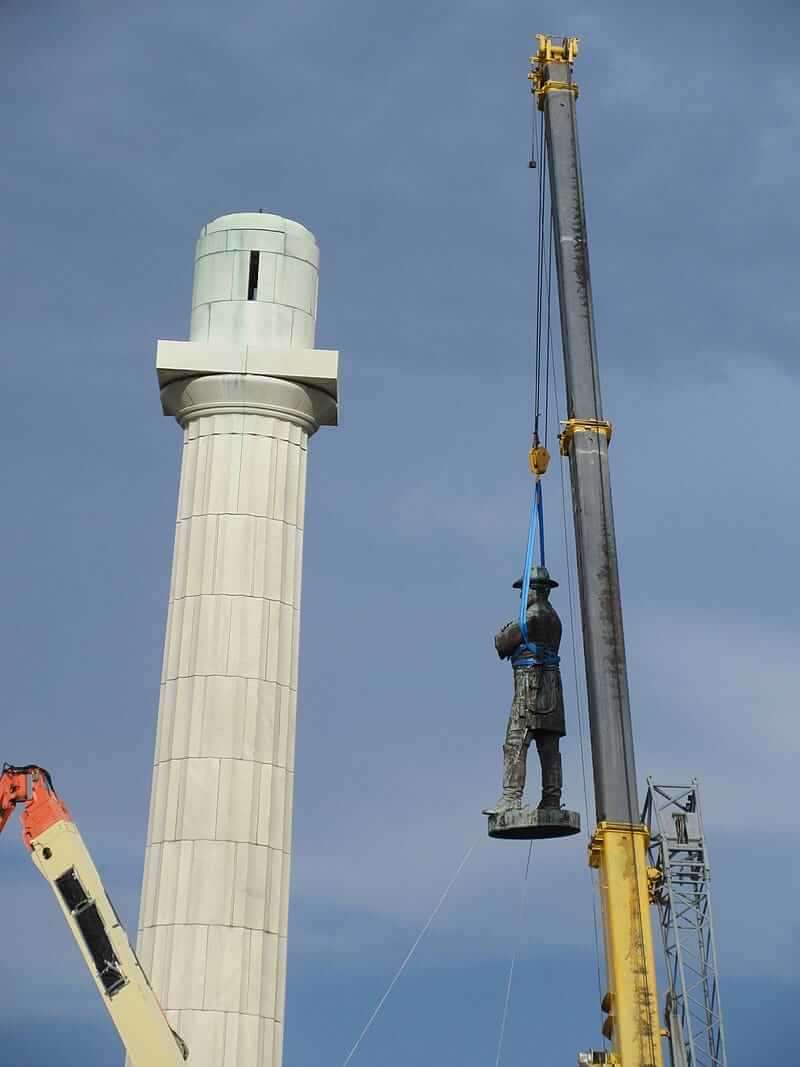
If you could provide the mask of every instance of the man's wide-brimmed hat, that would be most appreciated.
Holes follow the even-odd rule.
[[[549,588],[557,587],[559,583],[550,577],[548,570],[543,566],[533,565],[530,572],[529,585],[545,585]],[[515,580],[512,587],[521,590],[522,586],[522,578]]]

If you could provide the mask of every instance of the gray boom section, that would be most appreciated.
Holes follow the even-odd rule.
[[[602,432],[576,432],[570,444],[570,464],[596,806],[597,820],[636,824],[639,812],[615,538],[606,437]],[[544,106],[567,398],[567,418],[603,421],[598,370],[574,92],[552,89],[546,93]],[[569,64],[551,63],[545,67],[545,79],[563,83],[572,82]]]

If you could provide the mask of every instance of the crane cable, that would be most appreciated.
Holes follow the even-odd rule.
[[[547,324],[549,329],[549,305],[552,269],[552,255],[546,249],[552,249],[552,213],[547,211],[548,204],[546,172],[547,148],[543,117],[539,127],[538,143],[539,171],[537,227],[536,308],[533,361],[534,365],[532,445],[529,455],[530,468],[535,480],[530,512],[525,556],[521,578],[520,596],[517,621],[522,639],[521,645],[525,650],[515,662],[516,666],[557,666],[560,659],[553,650],[529,640],[527,628],[527,609],[530,572],[538,551],[538,566],[545,567],[544,511],[541,478],[546,473],[550,457],[547,447],[549,414],[550,347],[545,341],[545,288],[547,292]],[[544,437],[540,436],[543,399],[544,403]],[[542,393],[542,378],[543,356],[545,365],[545,387]],[[532,127],[535,148],[535,106]],[[546,260],[549,283],[545,286]]]
[[[544,114],[540,113],[538,136],[538,167],[539,171],[538,210],[536,328],[534,356],[535,373],[533,393],[534,414],[531,468],[536,478],[524,574],[528,573],[531,560],[530,550],[538,521],[541,566],[545,566],[543,520],[540,478],[546,470],[549,457],[546,447],[549,436],[549,404],[551,382],[556,425],[560,425],[560,416],[557,379],[553,357],[553,339],[552,332],[554,235],[552,209],[547,197],[547,143],[545,132]],[[575,554],[570,552],[566,497],[566,481],[563,461],[559,465],[559,475],[567,583],[572,670],[577,713],[585,823],[590,840],[590,811],[586,751],[584,713],[578,676],[575,610],[576,578],[573,574]],[[602,1000],[602,984],[597,904],[592,873],[590,869],[594,949],[598,994],[598,1002]],[[540,472],[535,469],[535,453],[540,444],[539,431],[542,419],[542,368],[544,364],[544,468]],[[536,105],[532,99],[532,167],[536,167]],[[520,602],[520,629],[527,638],[521,624],[527,598],[524,579]],[[501,1043],[504,1030],[513,968],[512,960],[506,1004],[501,1030]]]
[[[547,145],[544,126],[544,114],[542,113],[539,130],[539,156],[541,163],[539,171],[537,234],[537,289],[536,312],[534,412],[534,424],[533,428],[534,448],[539,442],[539,432],[542,394],[541,385],[541,375],[545,318],[543,313],[545,293],[544,277],[547,254],[547,246],[551,244],[551,240],[545,241],[545,236],[548,231],[547,221],[549,218],[549,234],[551,239],[552,232],[552,213],[546,210],[548,206],[547,163]],[[547,427],[545,419],[545,448],[547,441]],[[545,407],[547,404],[547,394],[545,389]]]
[[[546,446],[549,438],[549,396],[551,379],[555,395],[556,383],[555,374],[551,375],[552,349],[552,314],[553,227],[552,212],[548,207],[546,167],[547,151],[543,114],[540,122],[538,134],[538,154],[536,150],[536,105],[532,97],[531,148],[530,167],[539,169],[537,226],[536,303],[534,346],[533,419],[532,446],[529,456],[530,467],[535,478],[521,586],[518,622],[524,645],[533,657],[516,660],[518,664],[558,665],[560,658],[551,649],[529,642],[527,631],[527,600],[528,582],[537,542],[540,565],[545,568],[544,520],[541,478],[547,470],[550,456]],[[509,969],[497,1048],[495,1067],[500,1067],[519,943],[517,939],[514,945]],[[532,850],[532,840],[528,850],[520,896],[518,926],[522,925]],[[544,402],[543,439],[539,433],[542,422],[542,399]],[[544,390],[542,390],[542,368],[544,362]],[[597,932],[595,915],[595,941],[597,945]],[[585,769],[583,790],[586,796]],[[574,659],[574,628],[573,624],[573,655]],[[561,474],[563,494],[563,470]]]

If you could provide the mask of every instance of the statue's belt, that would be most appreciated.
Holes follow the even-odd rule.
[[[514,668],[522,667],[526,668],[530,667],[549,668],[553,669],[558,668],[560,661],[560,657],[554,653],[550,653],[547,658],[543,657],[524,656],[512,657],[511,663]]]

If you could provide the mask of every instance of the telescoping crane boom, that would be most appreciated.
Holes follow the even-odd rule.
[[[561,436],[561,452],[569,458],[584,648],[597,826],[590,844],[589,863],[599,874],[608,988],[602,1003],[606,1016],[602,1030],[611,1043],[611,1052],[583,1053],[581,1063],[619,1064],[623,1067],[662,1067],[662,1033],[659,1019],[650,910],[651,883],[658,874],[647,866],[648,831],[639,813],[608,457],[612,425],[605,419],[601,401],[576,116],[578,88],[573,79],[573,63],[578,51],[578,38],[555,39],[538,34],[538,52],[532,57],[531,86],[544,117],[568,415]]]
[[[119,920],[83,840],[64,803],[56,794],[49,773],[40,767],[4,765],[0,774],[0,833],[6,825],[16,806],[21,805],[22,836],[34,863],[53,890],[98,989],[134,1067],[183,1067],[189,1052],[184,1042],[171,1028]]]

